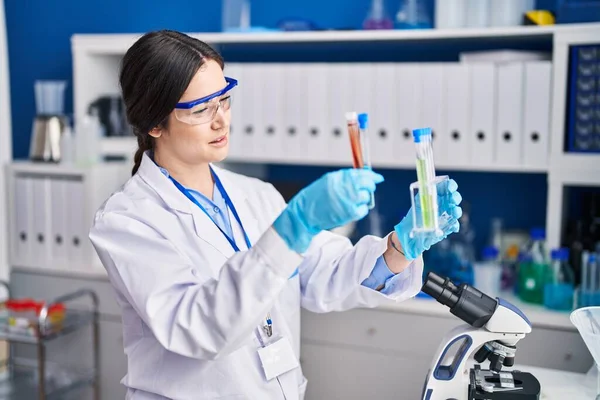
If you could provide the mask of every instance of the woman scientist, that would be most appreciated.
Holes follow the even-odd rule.
[[[384,177],[370,170],[345,169],[328,173],[299,192],[287,205],[272,185],[212,166],[227,157],[229,136],[231,90],[237,83],[234,77],[224,77],[224,59],[207,44],[172,30],[146,33],[127,52],[122,62],[120,84],[129,122],[134,129],[139,144],[131,179],[112,195],[97,213],[89,236],[116,291],[122,312],[124,348],[128,359],[128,373],[122,382],[128,387],[127,400],[247,399],[258,400],[303,398],[306,385],[299,363],[300,306],[317,313],[403,301],[419,292],[422,282],[421,253],[450,233],[457,231],[461,199],[454,180],[439,189],[440,209],[454,216],[443,236],[420,241],[410,238],[411,212],[384,239],[366,235],[354,247],[347,238],[326,231],[366,216],[370,197]]]

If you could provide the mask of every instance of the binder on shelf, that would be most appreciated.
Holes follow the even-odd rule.
[[[356,104],[353,99],[354,93],[354,84],[352,81],[353,76],[350,65],[345,63],[332,63],[329,68],[328,81],[328,103],[330,107],[329,119],[327,136],[328,150],[327,159],[335,165],[352,166],[352,157],[345,116],[346,112],[353,111]]]
[[[31,249],[32,253],[32,257],[31,261],[35,267],[45,268],[49,266],[50,256],[51,256],[50,247],[51,240],[50,239],[51,233],[49,228],[50,220],[50,179],[42,176],[31,177],[32,185],[32,190],[31,194],[32,200],[32,243]]]
[[[283,141],[283,145],[284,151],[282,155],[290,162],[305,163],[308,152],[307,148],[306,133],[308,130],[308,107],[305,98],[309,96],[306,90],[307,86],[307,70],[305,64],[297,63],[286,64],[285,73],[286,90],[284,94],[284,107],[283,107],[285,118],[284,122],[285,126]]]
[[[240,141],[244,159],[253,160],[259,157],[258,153],[262,149],[257,138],[261,138],[260,132],[265,128],[262,122],[263,112],[262,114],[263,105],[261,100],[263,89],[261,86],[260,64],[252,63],[248,63],[243,66],[244,85],[240,85],[240,89],[243,105],[241,109],[243,127],[242,136]]]
[[[86,215],[85,187],[83,180],[77,179],[64,181],[67,195],[68,216],[66,229],[67,249],[67,253],[69,260],[69,269],[74,270],[80,270],[88,267],[87,263],[90,261],[87,259],[85,249],[88,247]]]
[[[262,97],[256,101],[262,102],[262,115],[261,124],[258,128],[260,131],[256,134],[257,144],[256,148],[260,147],[259,153],[259,158],[268,161],[280,161],[283,157],[284,120],[285,120],[283,101],[283,97],[285,93],[285,78],[282,64],[270,63],[268,64],[262,64],[259,70],[257,71],[260,85],[262,89],[256,93]]]
[[[68,181],[59,177],[53,177],[50,181],[50,202],[51,206],[50,231],[49,243],[51,252],[51,260],[55,268],[64,269],[68,269],[69,260],[68,249],[67,229],[68,215],[72,210],[69,209],[67,186]]]
[[[445,122],[443,131],[446,138],[446,144],[445,157],[448,163],[461,166],[468,165],[470,159],[469,154],[468,139],[470,132],[470,74],[469,65],[457,63],[453,64],[449,64],[444,67],[444,95],[443,100],[444,120]],[[437,146],[435,152],[444,152],[444,148]]]
[[[428,122],[422,121],[420,112],[421,100],[424,95],[422,91],[422,74],[421,72],[422,64],[414,63],[399,63],[396,70],[397,78],[397,114],[399,130],[396,134],[395,141],[396,146],[394,150],[396,155],[396,165],[414,165],[415,155],[415,150],[412,133],[413,129],[420,128]]]
[[[445,132],[443,117],[443,97],[444,91],[443,74],[445,63],[424,63],[421,68],[422,95],[421,98],[421,121],[432,129],[432,137],[434,149],[439,149],[446,148],[448,141]],[[446,152],[442,151],[434,151],[435,163],[445,164],[447,160]]]
[[[328,64],[324,63],[313,63],[305,65],[307,82],[306,95],[298,99],[298,101],[305,101],[307,109],[307,128],[305,135],[307,145],[306,161],[322,164],[328,162],[327,126],[329,109],[327,88],[328,84]]]
[[[523,158],[522,154],[523,140],[523,102],[524,92],[523,88],[524,72],[524,64],[519,62],[514,63],[502,64],[497,66],[497,92],[496,115],[496,128],[495,159],[498,164],[505,166],[512,166],[521,165]]]
[[[13,265],[22,266],[31,266],[32,261],[32,242],[34,238],[33,231],[33,223],[31,210],[33,206],[32,202],[33,184],[31,178],[24,176],[15,176],[14,180],[15,190],[13,200],[13,205],[15,214],[14,219],[14,224],[11,230],[12,253],[11,257]]]
[[[537,166],[541,167],[546,166],[548,158],[549,148],[549,126],[551,94],[552,65],[550,61],[538,61],[525,63],[524,94],[524,119],[523,152],[524,164],[528,166]]]
[[[470,165],[481,166],[493,165],[495,134],[494,130],[495,126],[494,118],[496,97],[496,64],[480,63],[470,65],[470,131],[468,136],[470,160]]]
[[[231,108],[230,115],[231,115],[229,131],[229,153],[228,157],[232,159],[237,159],[243,156],[243,148],[241,143],[243,130],[243,122],[242,117],[244,106],[242,91],[244,91],[243,64],[239,63],[227,63],[225,69],[225,75],[239,81],[238,86],[231,90]]]
[[[371,102],[372,106],[371,113],[369,120],[369,129],[371,144],[371,156],[373,164],[393,165],[396,158],[396,140],[400,140],[397,136],[399,131],[397,117],[398,108],[397,101],[398,92],[396,78],[396,66],[392,63],[378,63],[372,66],[372,70],[373,81],[371,93]]]

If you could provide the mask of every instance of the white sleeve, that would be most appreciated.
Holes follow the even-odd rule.
[[[90,232],[90,238],[113,284],[125,297],[164,347],[170,351],[193,358],[214,359],[230,353],[241,347],[267,313],[301,261],[301,256],[291,250],[273,229],[269,228],[250,250],[237,253],[222,266],[218,280],[194,275],[195,266],[190,264],[187,257],[182,256],[174,245],[151,227],[124,212],[108,212],[97,218]]]
[[[361,284],[371,273],[377,260],[387,249],[387,238],[381,238],[369,235],[363,237],[353,246],[348,238],[329,232],[323,232],[314,238],[299,268],[302,298],[302,307],[314,312],[340,311],[360,307],[375,307],[387,302],[400,302],[415,296],[420,290],[422,286],[423,263],[420,257],[412,262],[406,270],[392,278],[394,283],[384,294]]]

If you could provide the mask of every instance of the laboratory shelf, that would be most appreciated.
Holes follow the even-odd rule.
[[[360,30],[340,30],[288,32],[228,33],[188,33],[192,36],[211,44],[252,44],[287,43],[323,43],[401,41],[418,41],[427,40],[432,41],[460,39],[487,40],[491,39],[508,40],[533,38],[551,40],[554,34],[560,32],[568,32],[598,25],[593,23],[577,24],[546,26],[526,26],[486,28],[438,29],[410,30],[380,30],[376,31]],[[122,55],[139,38],[140,34],[77,34],[72,36],[72,51],[83,51],[91,54],[104,55]]]
[[[94,370],[88,370],[72,367],[64,367],[57,364],[47,363],[47,371],[45,381],[45,400],[62,400],[66,396],[79,390],[88,387],[94,383],[96,379],[96,375]],[[0,400],[15,400],[34,399],[39,397],[39,379],[38,366],[25,359],[23,360],[15,360],[15,364],[11,365],[10,379],[0,381]]]

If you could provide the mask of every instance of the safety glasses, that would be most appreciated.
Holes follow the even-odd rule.
[[[227,83],[226,87],[219,91],[199,99],[188,102],[177,103],[174,110],[175,116],[179,121],[192,125],[197,125],[211,122],[220,108],[226,111],[230,109],[231,103],[231,90],[238,84],[238,80],[228,77],[224,77]]]

